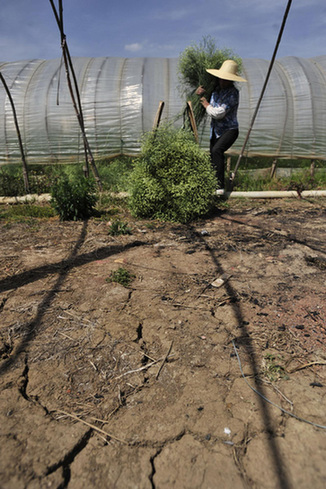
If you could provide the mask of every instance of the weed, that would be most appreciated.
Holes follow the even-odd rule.
[[[97,201],[97,197],[95,193],[95,189],[94,182],[84,177],[83,178],[70,180],[66,175],[59,179],[53,187],[51,193],[52,199],[51,204],[58,213],[60,217],[60,220],[81,220],[86,219],[94,215],[95,209],[95,205]]]
[[[113,221],[109,229],[108,234],[112,236],[123,235],[129,235],[131,234],[131,230],[128,226],[128,224],[124,222],[119,220],[114,220],[116,221]]]
[[[127,288],[135,277],[135,275],[130,273],[127,269],[121,267],[116,270],[117,271],[112,271],[110,275],[106,280],[108,282],[113,282],[118,283]]]
[[[277,362],[283,359],[281,357],[277,358],[272,354],[268,353],[264,355],[265,365],[265,374],[267,377],[271,382],[276,381],[282,379],[286,380],[289,378],[288,377],[284,368],[284,367]]]

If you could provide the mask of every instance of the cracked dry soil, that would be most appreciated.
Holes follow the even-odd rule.
[[[324,200],[230,202],[228,209],[187,226],[155,222],[131,221],[132,235],[112,237],[108,235],[108,223],[96,219],[81,223],[61,223],[57,220],[34,220],[29,223],[1,224],[0,311],[1,394],[0,399],[1,434],[0,485],[2,489],[38,488],[101,489],[246,488],[319,489],[326,487],[326,421],[325,404],[326,382],[326,244],[326,213]],[[128,288],[106,280],[120,266],[136,276]]]

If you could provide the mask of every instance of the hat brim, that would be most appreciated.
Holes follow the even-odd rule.
[[[224,70],[212,69],[206,69],[206,71],[212,75],[221,79],[232,81],[245,82],[247,82],[247,80],[237,75],[223,71]]]

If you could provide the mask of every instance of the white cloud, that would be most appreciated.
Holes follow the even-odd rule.
[[[177,21],[182,20],[186,18],[195,13],[195,11],[189,8],[186,9],[184,8],[185,9],[166,10],[155,13],[157,14],[153,17],[157,20],[172,21]]]
[[[133,52],[137,52],[141,50],[143,47],[144,46],[140,43],[131,43],[133,44],[129,44],[125,45],[124,49],[127,51]]]

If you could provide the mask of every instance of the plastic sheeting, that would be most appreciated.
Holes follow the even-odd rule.
[[[178,58],[72,58],[80,91],[87,136],[95,158],[121,154],[136,155],[140,149],[140,140],[143,133],[151,130],[160,101],[164,101],[163,120],[173,120],[176,125],[182,126],[185,103],[179,94]],[[314,58],[306,59],[291,57],[282,58],[276,61],[246,148],[246,156],[269,156],[277,158],[297,158],[326,159],[326,55]],[[64,67],[60,59],[50,60],[34,60],[4,63],[0,63],[0,69],[10,90],[15,106],[27,162],[47,163],[56,162],[74,162],[83,160],[83,142],[67,84]],[[269,61],[258,59],[243,59],[243,75],[249,82],[239,84],[240,94],[239,118],[240,135],[230,152],[236,155],[240,152],[262,89],[269,66]],[[15,163],[21,159],[17,135],[11,106],[8,97],[0,83],[0,164]],[[203,148],[208,148],[210,119],[199,128],[200,143]]]

